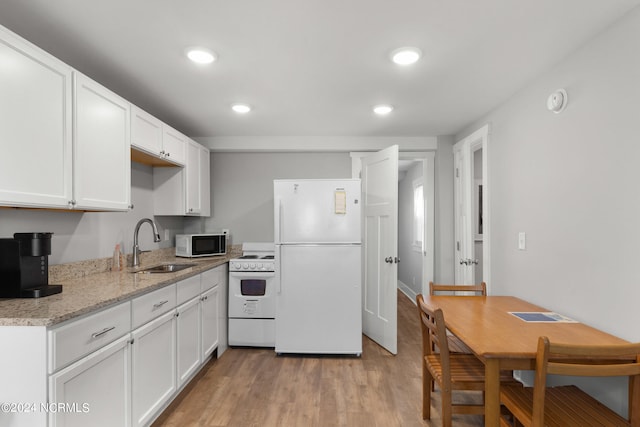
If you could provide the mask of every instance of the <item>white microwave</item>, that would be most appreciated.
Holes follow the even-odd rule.
[[[202,257],[220,255],[226,255],[227,239],[227,233],[209,233],[207,234],[182,234],[176,235],[176,257]]]

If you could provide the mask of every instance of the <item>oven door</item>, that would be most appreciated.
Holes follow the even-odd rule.
[[[229,304],[228,317],[233,318],[275,318],[275,272],[229,272]]]

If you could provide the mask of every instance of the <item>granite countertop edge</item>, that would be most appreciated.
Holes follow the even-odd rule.
[[[171,257],[167,257],[136,269],[128,268],[123,271],[94,273],[82,277],[70,278],[55,282],[63,286],[62,293],[46,297],[33,299],[0,299],[0,326],[37,326],[50,327],[72,319],[92,313],[161,288],[227,263],[239,254],[233,252],[223,256],[190,259]],[[141,273],[140,270],[156,265],[168,263],[193,264],[195,266],[172,273]]]

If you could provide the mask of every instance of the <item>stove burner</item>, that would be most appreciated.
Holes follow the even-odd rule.
[[[274,255],[268,255],[261,258],[262,259],[274,259]]]
[[[240,259],[256,259],[259,257],[256,255],[244,255],[240,257],[238,258]]]

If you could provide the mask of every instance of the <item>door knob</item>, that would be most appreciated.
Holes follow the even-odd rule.
[[[391,257],[387,257],[383,260],[387,263],[393,263],[393,258]]]

